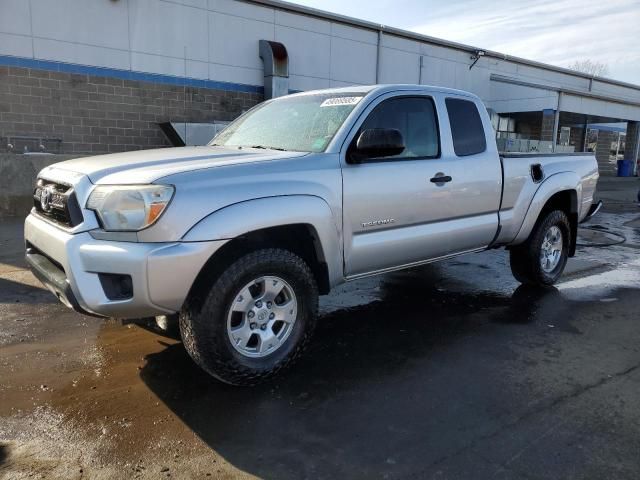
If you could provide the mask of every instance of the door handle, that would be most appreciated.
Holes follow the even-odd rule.
[[[438,184],[443,184],[452,181],[452,177],[441,173],[438,173],[438,174],[430,179],[430,182]]]

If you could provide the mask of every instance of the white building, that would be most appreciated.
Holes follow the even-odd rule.
[[[389,83],[416,83],[438,85],[467,90],[479,95],[493,114],[500,148],[515,150],[575,150],[595,149],[603,167],[620,158],[637,160],[640,116],[640,86],[599,78],[494,52],[273,0],[1,0],[0,5],[0,134],[6,144],[33,147],[34,143],[57,151],[94,152],[150,147],[168,143],[158,124],[173,122],[206,123],[229,120],[263,98],[266,72],[259,50],[260,39],[280,43],[285,46],[288,59],[279,85],[294,91],[358,84]],[[618,145],[619,130],[626,130],[626,141]]]

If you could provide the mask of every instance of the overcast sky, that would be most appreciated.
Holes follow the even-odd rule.
[[[499,52],[561,66],[567,66],[574,61],[589,59],[606,63],[609,68],[608,77],[640,85],[640,0],[512,0],[508,2],[495,0],[291,0],[299,4],[371,21]]]

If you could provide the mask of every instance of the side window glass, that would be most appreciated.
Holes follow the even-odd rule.
[[[486,139],[483,124],[476,106],[474,102],[466,100],[451,98],[445,99],[452,135],[454,149],[456,156],[466,156],[481,153],[486,150]]]
[[[409,159],[434,158],[439,156],[439,135],[434,104],[431,98],[424,97],[404,97],[400,98],[393,98],[382,102],[371,112],[360,128],[360,132],[369,129],[379,128],[396,129],[401,132],[405,145],[405,150],[400,154],[384,158],[393,159]]]

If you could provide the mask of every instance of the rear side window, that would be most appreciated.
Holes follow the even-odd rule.
[[[465,100],[450,98],[445,99],[452,135],[454,149],[456,156],[466,156],[481,153],[486,150],[486,140],[485,133],[481,119],[475,103]]]

